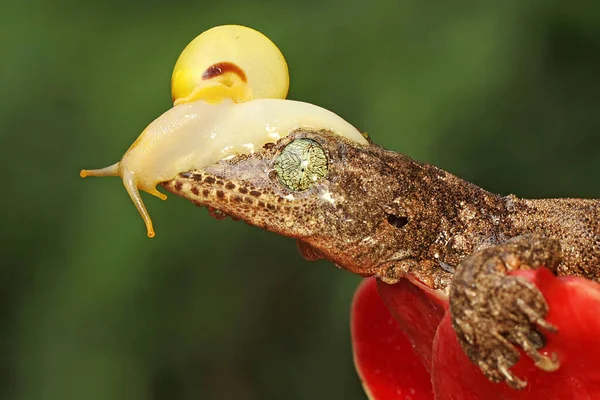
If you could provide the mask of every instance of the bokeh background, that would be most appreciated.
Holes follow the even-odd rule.
[[[237,23],[254,27],[269,36],[284,52],[292,73],[290,97],[328,107],[370,134],[377,143],[439,166],[497,193],[534,197],[600,197],[600,2],[578,0],[430,1],[408,0],[370,1],[344,0],[251,1],[247,0],[213,1],[115,0],[93,1],[1,0],[0,7],[0,163],[5,191],[0,199],[0,399],[88,400],[185,399],[365,399],[353,369],[349,331],[349,306],[359,278],[323,262],[304,262],[292,241],[231,220],[215,221],[206,211],[172,195],[167,202],[143,196],[157,228],[157,238],[148,240],[141,220],[117,178],[80,180],[77,171],[115,163],[149,122],[170,107],[170,74],[179,53],[193,37],[216,24]]]

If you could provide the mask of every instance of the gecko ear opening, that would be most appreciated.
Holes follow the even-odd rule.
[[[399,216],[392,214],[388,214],[387,219],[388,223],[396,228],[401,228],[408,224],[409,221],[407,217],[403,216]]]

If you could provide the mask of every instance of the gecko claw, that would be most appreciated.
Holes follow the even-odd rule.
[[[555,371],[559,368],[560,364],[557,357],[556,353],[552,353],[549,357],[538,352],[535,346],[531,342],[527,340],[523,340],[520,344],[524,351],[534,362],[537,368],[547,372],[551,372]]]
[[[505,381],[508,385],[514,389],[519,390],[523,390],[527,385],[527,381],[523,380],[519,378],[510,371],[508,366],[503,363],[498,363],[501,364],[498,368],[500,372],[503,376]]]
[[[555,371],[559,368],[560,364],[555,353],[552,353],[551,357],[543,355],[526,345],[523,348],[527,354],[535,363],[536,367],[544,371],[549,372]],[[498,361],[498,369],[507,384],[514,389],[521,390],[528,386],[528,382],[518,377],[510,371],[510,363],[503,359]]]

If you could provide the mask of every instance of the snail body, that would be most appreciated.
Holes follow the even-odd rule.
[[[155,237],[151,219],[138,191],[145,191],[164,200],[166,196],[156,189],[157,184],[173,179],[180,173],[203,168],[227,157],[251,152],[270,142],[275,142],[297,128],[327,129],[359,143],[368,144],[360,132],[335,113],[312,104],[284,99],[288,89],[287,64],[274,44],[263,35],[249,28],[237,26],[221,26],[203,33],[186,48],[177,63],[173,74],[172,89],[175,105],[151,123],[133,143],[119,162],[105,168],[81,171],[79,176],[120,176],[127,191],[146,224],[148,237]],[[252,43],[256,44],[257,53],[247,50]],[[269,80],[269,70],[275,78]]]

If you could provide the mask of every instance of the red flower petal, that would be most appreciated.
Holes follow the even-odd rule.
[[[559,328],[558,334],[547,334],[547,345],[543,350],[544,354],[556,353],[562,365],[556,372],[544,372],[535,367],[530,359],[523,355],[513,370],[520,378],[528,380],[529,385],[525,390],[515,391],[503,383],[490,383],[469,360],[458,343],[447,309],[447,299],[438,297],[436,293],[416,286],[405,280],[392,286],[378,282],[379,293],[389,308],[391,315],[376,294],[374,279],[365,280],[356,293],[352,313],[352,328],[356,366],[372,399],[432,399],[426,365],[430,368],[436,400],[459,399],[463,400],[528,399],[600,399],[600,317],[600,284],[581,278],[555,277],[545,269],[534,271],[519,271],[515,273],[528,279],[540,289],[549,303],[548,321]],[[392,314],[399,324],[393,324]],[[415,353],[410,352],[411,342]]]
[[[355,293],[352,308],[352,318],[351,325],[355,365],[363,383],[365,390],[372,400],[433,400],[430,374],[413,351],[411,344],[389,312],[378,293],[375,279],[371,278],[363,281]],[[407,285],[414,286],[407,281]],[[397,287],[398,291],[404,291]]]
[[[547,334],[547,345],[544,349],[543,354],[557,353],[561,364],[560,368],[554,372],[544,372],[535,367],[530,359],[523,355],[513,370],[519,377],[528,380],[528,387],[521,391],[512,390],[504,384],[493,384],[487,381],[480,372],[468,359],[461,349],[451,325],[450,316],[446,315],[439,328],[434,347],[434,357],[432,374],[434,387],[438,400],[451,399],[483,399],[487,400],[502,399],[600,399],[600,347],[597,342],[600,337],[600,285],[586,279],[566,277],[556,278],[546,268],[535,271],[520,271],[516,273],[532,281],[544,294],[550,309],[547,320],[559,328],[558,334]]]
[[[404,278],[398,284],[390,285],[378,281],[378,292],[392,315],[400,326],[401,331],[405,333],[412,344],[415,351],[428,371],[431,371],[433,341],[438,327],[448,308],[448,298],[418,283],[414,284]]]

